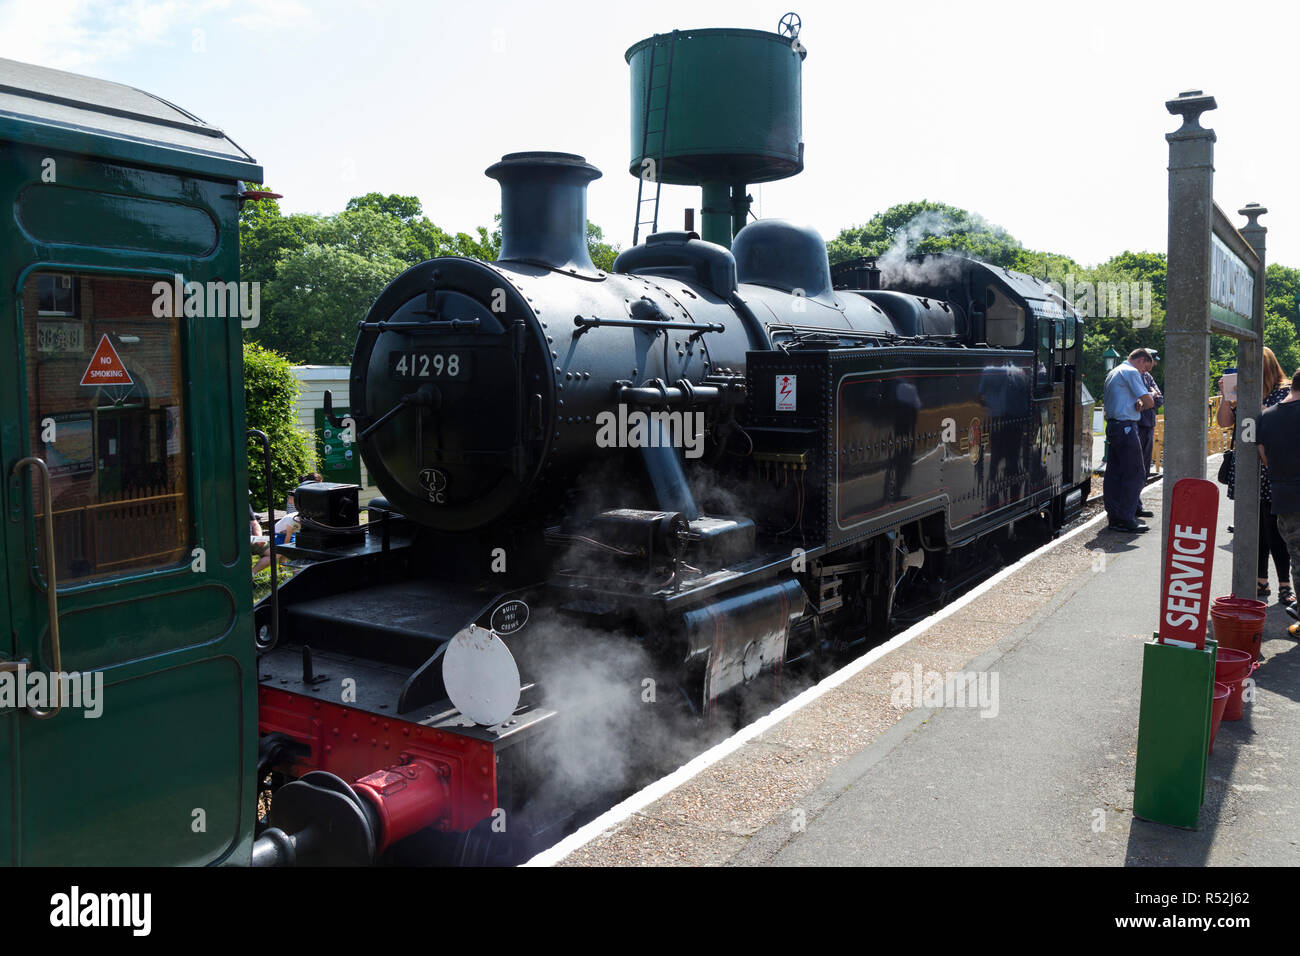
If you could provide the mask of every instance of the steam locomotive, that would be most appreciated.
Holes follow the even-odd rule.
[[[497,263],[443,257],[416,265],[391,281],[360,324],[350,377],[351,413],[333,420],[351,433],[382,496],[357,523],[354,489],[319,484],[300,489],[299,504],[328,558],[309,565],[258,606],[261,753],[257,779],[272,781],[269,816],[253,850],[254,863],[361,862],[437,847],[463,863],[511,859],[558,838],[574,819],[573,798],[615,753],[635,756],[634,742],[598,751],[595,738],[608,709],[670,700],[707,722],[740,690],[779,683],[794,664],[821,661],[882,637],[892,618],[936,604],[986,569],[1000,544],[1018,533],[1051,533],[1078,512],[1090,483],[1090,400],[1078,370],[1083,322],[1047,285],[1029,276],[952,255],[830,266],[819,234],[780,220],[756,220],[739,231],[730,250],[687,232],[659,232],[620,255],[609,272],[595,268],[586,250],[586,187],[601,173],[575,154],[511,153],[486,171],[502,188],[502,247]],[[596,685],[606,690],[575,718],[571,709]],[[555,798],[555,779],[567,780],[568,801]]]

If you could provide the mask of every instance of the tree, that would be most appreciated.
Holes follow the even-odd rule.
[[[1138,347],[1153,348],[1163,353],[1165,337],[1165,266],[1163,254],[1124,252],[1093,268],[1080,268],[1071,275],[1066,285],[1066,297],[1083,318],[1086,327],[1083,360],[1084,383],[1100,401],[1105,379],[1104,352],[1109,346],[1125,357]],[[1160,388],[1164,388],[1165,364],[1161,361],[1152,373]]]
[[[588,221],[586,238],[588,250],[593,263],[599,270],[611,271],[615,260],[619,252],[619,246],[608,244],[603,241],[603,232],[600,227]]]
[[[313,243],[282,258],[265,296],[275,304],[274,316],[262,323],[260,341],[298,364],[349,365],[357,335],[357,323],[365,318],[370,306],[388,283],[408,266],[394,255],[377,252],[368,255],[347,247],[343,241],[328,245]]]
[[[1266,313],[1265,345],[1273,351],[1285,375],[1288,379],[1300,365],[1300,345],[1294,325],[1286,316]]]
[[[404,221],[409,222],[422,215],[422,207],[418,197],[393,194],[387,195],[372,191],[364,196],[351,198],[345,206],[345,211],[353,211],[368,209],[396,217]]]
[[[298,428],[297,417],[298,384],[285,357],[252,343],[245,343],[243,350],[245,401],[247,428],[260,430],[267,435],[271,451],[273,498],[281,508],[285,497],[297,486],[299,476],[308,471],[313,457],[306,435]],[[248,471],[252,499],[258,510],[267,509],[266,480],[261,444],[251,439],[248,443]]]
[[[953,251],[996,265],[1013,268],[1024,247],[1003,228],[990,223],[977,214],[942,203],[922,200],[896,205],[875,216],[864,225],[845,229],[827,244],[831,265],[860,256],[908,255],[947,251]]]

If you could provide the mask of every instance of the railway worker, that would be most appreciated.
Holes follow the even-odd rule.
[[[1141,411],[1154,407],[1154,398],[1144,383],[1142,373],[1149,370],[1153,363],[1146,349],[1135,349],[1126,360],[1111,371],[1105,381],[1103,400],[1106,418],[1107,458],[1103,489],[1110,529],[1134,533],[1146,532],[1150,527],[1137,519],[1145,473],[1143,455],[1138,428]]]
[[[1139,437],[1143,452],[1145,467],[1145,475],[1148,479],[1151,475],[1151,466],[1153,454],[1154,434],[1157,416],[1163,405],[1163,396],[1151,372],[1159,360],[1158,352],[1151,349],[1145,349],[1151,359],[1150,366],[1142,374],[1144,384],[1153,397],[1154,406],[1141,412],[1139,422]],[[1140,510],[1136,513],[1140,517],[1153,517],[1152,511]]]
[[[1289,552],[1291,575],[1300,589],[1300,368],[1292,377],[1287,396],[1280,402],[1266,409],[1260,417],[1257,433],[1260,461],[1268,467],[1272,510],[1279,530]],[[1294,602],[1284,605],[1288,614],[1300,621],[1300,612]],[[1295,638],[1300,628],[1294,624],[1288,632]]]

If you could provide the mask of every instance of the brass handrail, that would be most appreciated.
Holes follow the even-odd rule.
[[[26,708],[34,718],[47,719],[56,715],[63,708],[60,697],[62,669],[54,540],[53,521],[48,519],[44,521],[46,598],[50,632],[51,664],[50,686],[52,706],[46,709],[30,706]],[[34,466],[40,472],[42,485],[42,504],[46,515],[52,514],[51,482],[48,467],[40,457],[29,456],[17,461],[10,472],[15,477],[25,468]],[[17,669],[18,664],[7,662],[2,669],[11,671]]]

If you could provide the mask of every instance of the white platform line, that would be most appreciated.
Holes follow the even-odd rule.
[[[700,754],[676,770],[628,797],[551,847],[538,854],[520,866],[553,866],[603,833],[677,788],[824,694],[848,680],[885,655],[906,644],[978,598],[1031,562],[1095,525],[1107,517],[1103,510],[1092,519],[1007,567],[952,603],[865,654],[718,744]],[[1150,484],[1148,489],[1161,487],[1164,480]]]

